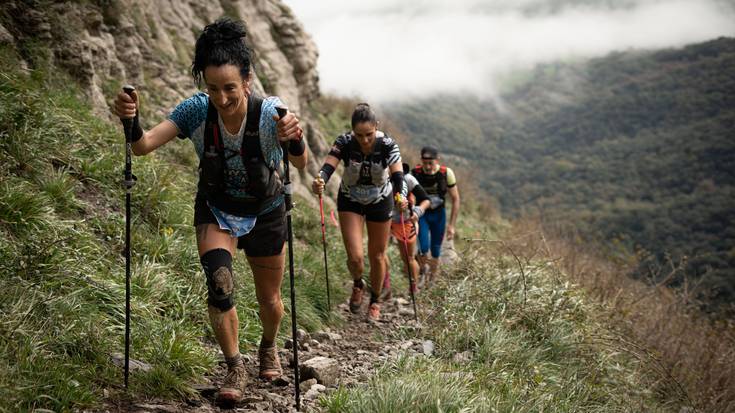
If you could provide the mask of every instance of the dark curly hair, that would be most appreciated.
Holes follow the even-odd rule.
[[[371,108],[368,103],[358,103],[355,108],[352,115],[351,122],[352,127],[354,128],[356,124],[366,122],[373,124],[377,124],[377,119],[375,114]]]
[[[225,64],[232,64],[239,67],[242,78],[247,78],[250,74],[252,50],[245,44],[246,30],[244,22],[224,17],[204,27],[195,44],[195,53],[191,68],[191,73],[198,86],[201,82],[205,68],[209,66],[221,66]]]

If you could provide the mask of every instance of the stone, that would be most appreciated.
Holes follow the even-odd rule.
[[[411,308],[403,307],[401,308],[400,308],[398,312],[399,316],[406,317],[411,316],[409,317],[413,317],[413,311]]]
[[[0,44],[7,45],[13,45],[14,41],[14,37],[11,34],[5,27],[0,24]]]
[[[323,331],[313,333],[312,338],[322,343],[333,343],[342,339],[342,337],[340,334],[329,332]]]
[[[301,367],[301,371],[303,379],[315,378],[317,382],[325,385],[330,386],[336,383],[340,373],[340,368],[339,363],[335,360],[327,357],[317,356],[304,362]]]
[[[298,329],[296,334],[296,338],[300,343],[307,342],[310,338],[309,333],[302,329]]]
[[[456,353],[452,356],[452,360],[457,363],[465,363],[471,361],[473,354],[470,350],[462,352]]]
[[[291,379],[284,375],[282,375],[270,381],[272,384],[278,387],[285,387],[290,385],[291,383]]]
[[[435,350],[435,346],[434,342],[430,340],[427,340],[423,342],[423,354],[427,356],[432,356]]]
[[[305,392],[312,388],[312,386],[317,384],[317,380],[313,378],[300,382],[300,391]]]
[[[150,364],[130,358],[129,361],[129,371],[133,372],[137,371],[148,372],[153,369]],[[111,359],[112,363],[121,368],[124,368],[124,355],[117,353],[111,354]]]
[[[307,400],[314,400],[318,398],[320,394],[320,392],[314,389],[309,389],[303,396],[304,399]]]
[[[181,410],[178,407],[169,405],[149,404],[139,404],[135,407],[158,413],[177,413]]]
[[[292,349],[293,347],[293,343],[292,339],[286,339],[284,343],[284,348],[287,349]]]

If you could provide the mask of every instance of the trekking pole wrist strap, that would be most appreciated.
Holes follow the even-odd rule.
[[[304,153],[305,149],[305,144],[304,139],[300,138],[296,140],[289,140],[288,151],[289,154],[295,156],[300,156]]]

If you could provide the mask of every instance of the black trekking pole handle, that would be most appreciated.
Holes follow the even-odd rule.
[[[294,358],[294,383],[296,407],[298,412],[300,409],[300,389],[297,334],[296,313],[295,283],[294,274],[293,241],[292,218],[291,211],[293,206],[292,201],[292,191],[288,155],[288,142],[282,142],[284,173],[284,200],[286,208],[287,233],[289,268],[290,290],[291,312],[293,352]],[[287,107],[275,107],[280,120],[287,115],[288,111]]]
[[[125,317],[125,344],[124,367],[124,383],[126,388],[128,388],[129,374],[130,345],[130,314],[131,276],[131,254],[130,243],[131,221],[131,190],[135,183],[135,179],[132,173],[132,147],[133,119],[121,119],[124,128],[125,138],[125,165],[123,185],[126,192],[126,206],[125,204],[126,216],[125,242],[126,278]],[[135,88],[130,85],[125,85],[122,90],[131,97]]]

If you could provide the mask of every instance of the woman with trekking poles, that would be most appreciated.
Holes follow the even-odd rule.
[[[166,119],[146,132],[139,125],[138,93],[121,93],[116,96],[113,107],[121,119],[133,119],[133,152],[138,156],[147,154],[176,138],[190,139],[200,160],[198,190],[195,197],[194,222],[198,251],[208,287],[208,311],[211,324],[228,366],[228,372],[216,396],[218,403],[235,403],[241,401],[247,378],[245,366],[239,350],[238,330],[239,324],[234,297],[235,278],[231,266],[236,249],[243,249],[252,272],[263,330],[258,352],[260,378],[270,380],[281,375],[282,371],[275,343],[277,333],[284,311],[280,292],[285,263],[284,246],[287,234],[283,187],[278,167],[284,155],[279,145],[287,145],[288,159],[296,168],[303,169],[308,158],[299,121],[292,112],[278,117],[276,108],[282,105],[278,97],[262,98],[251,92],[252,72],[251,51],[245,42],[246,30],[243,22],[222,18],[205,27],[196,42],[191,72],[197,84],[205,83],[207,93],[200,92],[178,104]]]
[[[411,291],[413,293],[417,292],[417,288],[419,269],[419,265],[415,257],[415,251],[417,236],[419,228],[418,224],[419,220],[424,213],[430,206],[430,200],[428,194],[413,176],[409,174],[409,164],[403,163],[404,181],[409,194],[408,201],[408,207],[404,210],[395,207],[392,215],[391,234],[396,241],[399,249],[401,258],[405,266],[409,280]]]
[[[374,113],[367,103],[359,103],[354,110],[351,119],[352,130],[338,137],[331,149],[318,175],[311,184],[314,194],[321,195],[326,184],[340,162],[344,163],[344,171],[338,194],[337,205],[342,236],[347,254],[347,265],[353,280],[353,288],[349,303],[350,312],[357,313],[362,307],[365,284],[362,278],[364,269],[363,252],[363,225],[367,227],[371,290],[368,311],[368,319],[377,321],[380,317],[380,306],[379,299],[387,266],[386,251],[390,235],[391,215],[395,204],[404,210],[407,206],[406,195],[400,151],[396,142],[386,134],[378,129],[378,122]]]

